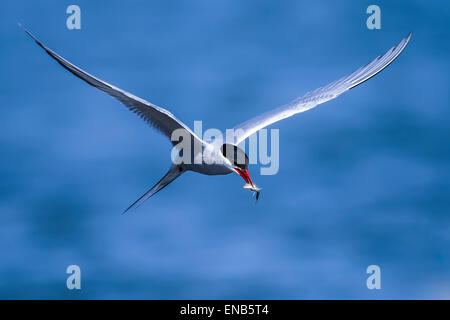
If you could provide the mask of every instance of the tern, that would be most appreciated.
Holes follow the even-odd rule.
[[[306,111],[335,98],[347,91],[365,82],[380,72],[393,62],[407,46],[412,34],[411,32],[395,46],[366,65],[332,83],[309,92],[289,103],[255,117],[235,127],[233,141],[224,143],[220,145],[205,142],[169,111],[108,83],[88,73],[66,60],[43,44],[31,33],[19,24],[30,37],[49,55],[67,70],[90,85],[117,99],[151,126],[155,128],[168,138],[176,148],[176,143],[171,138],[174,130],[180,130],[188,136],[193,146],[188,158],[193,161],[173,161],[167,173],[149,190],[127,208],[124,212],[136,207],[168,185],[186,171],[192,171],[207,175],[224,175],[234,172],[240,175],[247,182],[242,188],[251,190],[259,198],[260,188],[253,183],[248,171],[248,157],[242,149],[236,146],[251,135],[263,128],[281,120]]]

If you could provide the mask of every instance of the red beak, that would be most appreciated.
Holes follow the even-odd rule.
[[[244,170],[237,168],[234,169],[245,181],[253,186],[253,183],[250,177],[248,170]]]

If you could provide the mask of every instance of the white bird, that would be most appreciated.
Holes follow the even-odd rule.
[[[247,183],[242,187],[256,193],[258,200],[260,189],[251,180],[248,170],[248,158],[244,151],[236,146],[254,133],[263,128],[281,120],[302,112],[306,111],[332,99],[368,80],[380,72],[396,59],[406,46],[411,38],[411,33],[384,54],[379,56],[367,65],[344,77],[325,86],[309,92],[287,104],[257,116],[239,125],[234,128],[236,134],[233,142],[220,145],[214,143],[207,143],[197,136],[183,123],[167,110],[157,106],[147,101],[91,75],[66,60],[43,44],[27,30],[23,30],[43,49],[63,67],[82,80],[122,102],[126,107],[162,133],[176,146],[175,142],[171,140],[172,133],[177,129],[185,133],[191,140],[191,154],[188,161],[174,161],[166,175],[149,190],[126,209],[124,213],[130,209],[139,205],[165,187],[187,170],[209,175],[222,175],[237,172]],[[181,154],[174,160],[181,159]]]

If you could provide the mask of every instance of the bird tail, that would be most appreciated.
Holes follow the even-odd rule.
[[[161,190],[181,175],[184,171],[179,167],[175,165],[172,165],[168,172],[157,183],[137,200],[126,209],[123,213],[124,214],[131,209],[139,207],[140,205],[152,196]]]

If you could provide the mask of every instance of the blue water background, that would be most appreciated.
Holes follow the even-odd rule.
[[[1,1],[0,98],[0,298],[43,299],[63,298],[190,299],[198,298],[333,299],[450,298],[450,119],[449,88],[450,52],[450,7],[447,1],[206,1],[75,1],[81,8],[82,30],[67,30],[65,10],[73,1]],[[53,50],[93,74],[171,111],[192,128],[194,120],[202,120],[204,128],[226,129],[338,78],[371,61],[413,30],[412,41],[397,61],[375,78],[346,94],[315,109],[271,126],[280,129],[280,171],[274,176],[259,176],[259,165],[249,167],[254,181],[265,189],[256,205],[237,174],[213,177],[187,173],[131,214],[122,216],[120,212],[164,175],[170,162],[170,143],[119,103],[82,82],[49,58],[16,25],[20,21]],[[72,292],[66,288],[66,268],[73,263],[82,269],[82,290]],[[365,9],[372,3],[381,6],[382,30],[367,30]],[[366,289],[366,267],[373,264],[381,266],[381,290]]]

